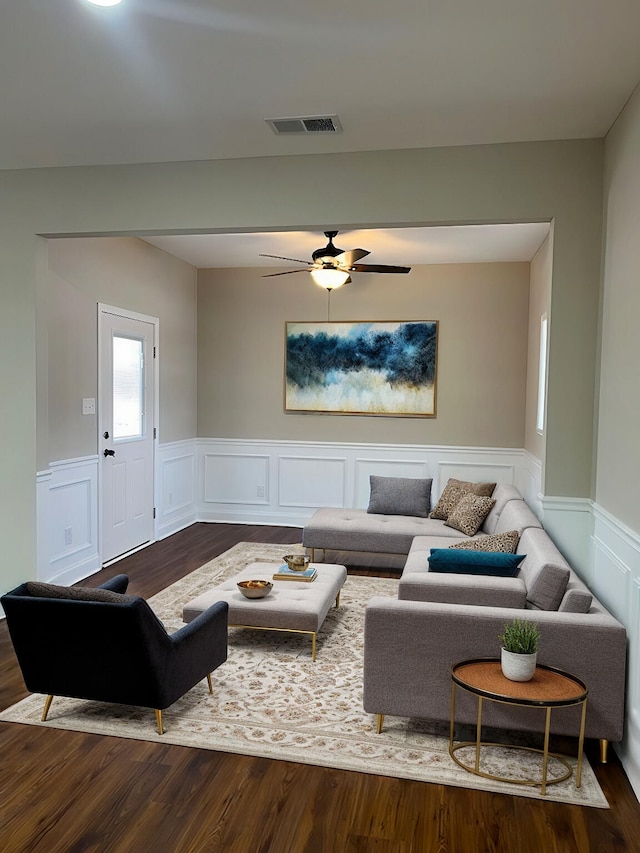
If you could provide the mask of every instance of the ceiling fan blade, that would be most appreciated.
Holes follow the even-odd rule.
[[[283,275],[287,275],[292,273],[305,272],[310,272],[312,268],[306,268],[302,269],[294,269],[276,273],[266,274],[260,277],[271,277]]]
[[[353,264],[350,268],[351,271],[358,272],[381,273],[409,273],[412,267],[401,266],[385,265]]]
[[[370,254],[370,252],[360,248],[355,249],[343,252],[335,257],[335,260],[338,261],[341,266],[350,267],[359,260]]]
[[[259,256],[291,261],[306,264],[312,263],[311,261],[299,259],[280,256],[269,254],[265,254],[261,253]]]

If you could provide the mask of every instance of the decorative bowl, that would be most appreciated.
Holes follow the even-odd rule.
[[[294,571],[303,571],[308,568],[310,561],[310,556],[299,554],[285,555],[283,558],[289,568]]]
[[[248,599],[257,599],[266,597],[271,591],[274,585],[269,580],[252,579],[238,582],[237,585],[241,593]]]

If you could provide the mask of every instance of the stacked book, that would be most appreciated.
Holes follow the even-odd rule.
[[[317,574],[316,567],[310,566],[303,571],[298,571],[290,569],[286,564],[282,564],[273,575],[273,580],[288,580],[310,582],[314,580]]]

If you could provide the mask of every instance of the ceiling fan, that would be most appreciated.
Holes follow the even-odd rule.
[[[344,251],[333,244],[333,240],[337,235],[339,231],[325,231],[324,235],[328,238],[328,243],[325,247],[315,250],[312,254],[312,260],[308,261],[268,254],[261,254],[260,257],[267,257],[307,264],[305,268],[288,270],[284,272],[269,274],[262,277],[269,277],[301,272],[310,272],[313,279],[316,283],[330,291],[352,281],[349,273],[356,272],[379,273],[408,273],[412,267],[401,266],[362,264],[357,262],[371,253],[369,251],[359,248],[348,251]]]

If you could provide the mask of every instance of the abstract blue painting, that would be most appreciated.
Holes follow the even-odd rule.
[[[436,382],[438,321],[408,321],[404,322],[286,322],[285,339],[285,412],[292,412],[418,417],[434,417],[436,413]]]

